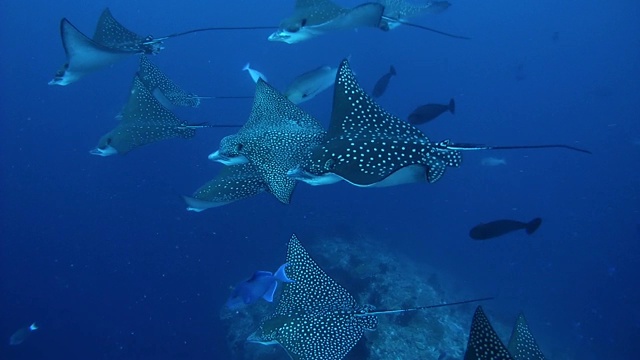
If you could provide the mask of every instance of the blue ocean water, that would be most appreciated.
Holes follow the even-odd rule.
[[[510,322],[520,310],[524,311],[541,347],[550,358],[633,359],[640,349],[640,288],[640,120],[640,5],[634,2],[570,1],[484,2],[458,0],[443,14],[420,16],[414,22],[473,38],[460,41],[405,26],[386,33],[371,28],[332,34],[295,45],[267,42],[268,31],[203,33],[167,40],[165,50],[151,60],[184,88],[205,96],[252,95],[255,86],[242,67],[247,61],[266,74],[273,85],[282,89],[298,74],[324,64],[335,66],[347,55],[361,84],[369,90],[392,63],[399,73],[378,103],[403,119],[419,104],[457,99],[456,116],[445,115],[420,128],[432,139],[501,145],[564,143],[593,150],[593,156],[562,150],[532,150],[466,153],[461,169],[449,169],[438,183],[363,190],[344,183],[321,187],[298,185],[290,205],[284,206],[267,194],[200,213],[186,212],[180,194],[190,194],[220,169],[206,158],[232,130],[204,129],[192,141],[172,140],[140,148],[127,155],[102,158],[88,154],[101,136],[112,128],[126,98],[138,60],[130,58],[63,88],[46,85],[65,59],[57,27],[62,16],[90,35],[101,11],[108,5],[118,21],[142,35],[161,35],[206,26],[275,25],[292,11],[293,1],[97,1],[3,1],[0,5],[1,85],[0,158],[0,339],[0,359],[179,359],[231,358],[219,314],[233,285],[257,270],[275,270],[282,262],[288,238],[295,231],[303,241],[318,242],[330,234],[356,234],[377,239],[416,262],[441,270],[461,296],[496,296],[486,307],[498,319]],[[206,100],[198,110],[179,110],[178,115],[192,122],[244,123],[251,109],[250,100]],[[541,216],[545,223],[531,238],[521,234],[478,243],[469,239],[468,230],[478,223],[503,218],[526,220]],[[331,109],[331,90],[301,106],[327,125]],[[41,328],[20,346],[9,346],[10,334],[36,320]],[[492,167],[480,165],[487,155],[505,159],[507,165]]]

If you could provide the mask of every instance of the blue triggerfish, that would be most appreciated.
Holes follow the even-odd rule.
[[[287,283],[295,282],[286,276],[285,269],[289,264],[285,263],[279,267],[275,274],[268,271],[256,271],[252,277],[236,285],[225,305],[232,310],[236,310],[252,304],[256,302],[261,298],[269,302],[273,302],[274,295],[279,281]]]

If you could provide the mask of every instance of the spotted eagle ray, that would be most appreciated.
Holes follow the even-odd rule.
[[[425,13],[436,14],[441,13],[447,9],[452,5],[447,1],[429,1],[418,3],[405,0],[376,0],[385,7],[384,14],[385,17],[379,26],[384,30],[390,30],[400,26],[402,22]]]
[[[287,177],[287,171],[302,162],[310,147],[315,146],[320,143],[324,135],[324,130],[318,121],[299,108],[269,84],[259,78],[256,88],[252,110],[247,123],[235,134],[223,138],[217,151],[209,156],[210,160],[217,161],[231,165],[249,163],[255,165],[257,173],[273,195],[280,201],[286,204],[290,202],[290,198],[296,184],[295,180]]]
[[[283,284],[283,290],[274,313],[262,319],[258,329],[248,337],[247,341],[268,345],[280,344],[294,360],[341,360],[361,338],[365,330],[374,330],[377,326],[377,315],[406,312],[486,300],[487,298],[438,305],[392,310],[377,310],[371,305],[358,305],[352,295],[324,272],[311,257],[294,234],[288,244],[286,261],[289,265],[285,270],[287,277],[294,282]]]
[[[101,69],[129,56],[137,54],[157,54],[164,48],[163,41],[171,38],[204,31],[272,29],[276,26],[246,26],[224,27],[212,27],[196,29],[171,34],[166,36],[155,38],[151,35],[143,37],[127,29],[114,18],[109,9],[105,8],[99,18],[93,38],[86,36],[65,18],[60,21],[60,32],[67,61],[48,84],[65,86],[77,81],[84,76],[90,73]]]
[[[339,67],[334,88],[333,110],[327,135],[322,145],[312,149],[305,162],[287,172],[292,178],[306,182],[312,185],[323,185],[345,180],[354,185],[362,187],[378,187],[425,181],[432,183],[441,178],[447,166],[458,167],[461,162],[461,154],[457,151],[432,146],[427,137],[417,128],[385,111],[361,88],[349,66],[348,60],[344,59]]]
[[[162,48],[161,43],[150,41],[150,37],[144,38],[127,29],[114,18],[107,7],[102,13],[98,21],[94,35],[92,39],[88,37],[81,32],[64,17],[60,23],[60,32],[67,61],[48,84],[64,86],[77,81],[84,76],[114,63],[129,56],[137,54],[157,54]]]
[[[139,67],[137,74],[139,78],[147,89],[168,109],[171,105],[187,107],[199,107],[201,99],[205,99],[210,97],[201,97],[194,94],[188,93],[179,87],[171,80],[155,65],[150,61],[146,55],[141,55]]]
[[[187,139],[195,136],[195,129],[208,126],[202,124],[190,125],[180,119],[162,105],[144,85],[144,84],[137,74],[134,78],[129,98],[121,114],[121,118],[117,127],[105,135],[100,139],[97,147],[89,152],[94,155],[107,156],[118,154],[125,154],[138,147],[170,138],[179,137]]]
[[[224,166],[216,176],[216,177],[197,189],[191,197],[187,196],[182,196],[187,204],[187,211],[200,212],[212,208],[229,204],[233,202],[254,196],[267,190],[267,186],[261,179],[256,170],[255,166],[251,164],[244,164],[236,166]]]
[[[466,350],[464,360],[543,360],[545,359],[530,331],[523,314],[520,313],[513,328],[511,337],[508,346],[505,346],[497,334],[483,310],[481,306],[478,306],[474,314]]]
[[[384,10],[384,6],[377,3],[365,3],[350,9],[344,8],[336,4],[329,0],[296,0],[295,8],[293,15],[282,21],[278,30],[269,36],[268,40],[288,43],[293,44],[319,36],[329,32],[350,29],[355,29],[361,27],[379,27]]]

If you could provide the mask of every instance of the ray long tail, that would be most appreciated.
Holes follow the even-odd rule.
[[[382,19],[393,22],[401,23],[400,24],[417,28],[424,30],[430,31],[438,34],[450,37],[459,39],[470,40],[471,38],[469,37],[458,35],[453,34],[445,32],[435,29],[421,25],[404,21],[399,19],[387,16],[383,16]]]
[[[400,309],[392,310],[380,310],[368,312],[361,314],[355,316],[370,316],[375,315],[390,314],[408,312],[429,309],[452,306],[460,305],[477,302],[486,301],[494,299],[493,297],[483,297],[485,298],[480,298],[461,301],[457,302],[447,303],[432,305],[409,308]]]
[[[199,32],[214,31],[224,31],[247,30],[256,30],[277,29],[277,26],[240,26],[236,27],[211,27],[194,29],[182,32],[175,33],[161,37],[157,38],[152,38],[143,44],[149,44],[158,42],[177,37]]]
[[[568,145],[562,144],[527,145],[499,146],[490,146],[481,144],[459,143],[452,143],[446,141],[442,143],[445,148],[451,150],[471,151],[482,150],[501,150],[524,149],[558,148],[563,148],[589,154],[593,153],[589,150],[588,150]]]

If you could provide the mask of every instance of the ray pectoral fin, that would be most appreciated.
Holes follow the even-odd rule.
[[[118,154],[118,150],[113,147],[108,145],[107,146],[101,147],[97,147],[89,151],[91,155],[93,155],[105,157]]]
[[[229,204],[233,202],[251,197],[265,191],[265,186],[258,175],[254,166],[249,163],[233,166],[224,166],[214,178],[195,191],[192,197],[182,196],[188,206],[187,210],[199,212],[204,210]]]
[[[473,317],[467,348],[465,353],[464,360],[513,360],[513,359],[493,328],[483,310],[481,306],[478,306]]]
[[[432,165],[428,167],[426,176],[426,180],[430,183],[434,183],[440,179],[444,174],[446,168],[443,162],[439,161],[435,161]]]
[[[273,194],[279,201],[285,204],[289,204],[291,200],[291,197],[296,185],[295,180],[291,179],[283,178],[281,180],[273,183],[268,184],[269,192]]]
[[[384,7],[380,4],[376,3],[365,3],[347,11],[344,15],[340,16],[324,25],[323,28],[332,29],[346,29],[362,27],[378,27],[382,18],[382,15],[384,11]]]
[[[164,74],[161,70],[150,61],[146,55],[140,55],[140,62],[137,75],[143,83],[147,89],[149,89],[160,103],[165,107],[169,109],[175,106],[197,107],[200,103],[200,98],[193,94],[188,93],[181,88]]]
[[[181,196],[187,205],[187,211],[200,212],[209,209],[225,205],[231,202],[229,201],[209,201],[187,196]]]
[[[530,330],[523,313],[519,313],[511,335],[508,345],[509,352],[513,355],[515,359],[538,360],[544,360],[545,358]]]
[[[126,54],[111,50],[97,43],[85,35],[81,32],[64,17],[60,23],[60,31],[63,45],[67,59],[65,66],[60,70],[49,84],[54,85],[67,85],[76,81],[87,74],[109,65],[127,56]]]
[[[161,50],[161,44],[153,40],[153,36],[143,37],[126,28],[114,18],[109,9],[105,7],[97,23],[93,38],[95,42],[113,50],[129,54],[139,54],[143,53],[154,54]]]

